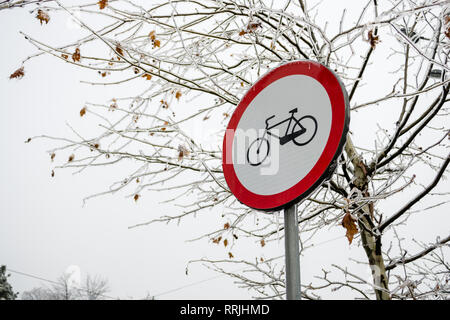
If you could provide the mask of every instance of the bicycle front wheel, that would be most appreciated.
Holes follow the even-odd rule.
[[[251,143],[247,150],[247,160],[249,164],[253,166],[257,166],[263,163],[266,159],[269,154],[270,150],[270,144],[267,138],[257,138],[256,140]]]

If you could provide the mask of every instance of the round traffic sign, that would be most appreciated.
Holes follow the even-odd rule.
[[[349,123],[349,102],[345,88],[333,72],[321,64],[311,61],[292,61],[272,70],[260,78],[246,93],[238,105],[230,120],[223,140],[223,170],[226,181],[230,189],[239,201],[250,207],[261,210],[276,210],[293,204],[306,197],[326,180],[334,170],[334,165],[344,146]]]

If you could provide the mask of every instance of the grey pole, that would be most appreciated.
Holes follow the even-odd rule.
[[[300,266],[299,243],[298,216],[297,218],[297,205],[293,205],[284,210],[285,239],[285,254],[286,276],[286,296],[287,300],[301,300],[300,274]]]

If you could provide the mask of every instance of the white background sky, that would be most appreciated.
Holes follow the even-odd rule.
[[[90,170],[74,176],[69,170],[56,171],[54,179],[50,177],[52,166],[47,150],[56,145],[48,140],[36,140],[29,144],[23,144],[28,137],[43,134],[66,136],[70,134],[66,121],[81,131],[86,130],[86,122],[78,116],[85,102],[103,102],[119,94],[129,95],[131,88],[124,86],[99,88],[80,83],[80,79],[89,80],[97,77],[92,72],[81,70],[47,56],[41,56],[25,65],[26,76],[20,80],[9,80],[8,76],[21,65],[21,61],[36,50],[18,33],[19,30],[56,45],[65,43],[77,36],[79,31],[69,28],[66,23],[67,17],[54,15],[49,25],[43,26],[26,9],[0,10],[0,109],[0,143],[1,147],[0,170],[0,264],[6,264],[9,268],[52,280],[60,276],[69,265],[79,265],[83,274],[98,274],[108,279],[111,289],[108,295],[124,298],[143,298],[147,293],[155,295],[202,280],[217,277],[208,281],[157,297],[163,299],[239,299],[252,297],[247,291],[240,289],[227,277],[221,277],[200,265],[191,266],[187,277],[185,271],[187,260],[205,257],[226,258],[228,251],[205,240],[192,243],[184,241],[223,225],[220,210],[213,210],[196,219],[187,219],[179,225],[157,225],[129,230],[128,226],[149,220],[163,214],[174,214],[178,212],[172,205],[160,204],[161,194],[147,192],[137,203],[121,194],[92,199],[82,208],[83,197],[105,190],[110,183],[119,179],[126,168]],[[356,266],[349,257],[364,260],[363,249],[355,244],[349,247],[343,227],[332,226],[317,237],[319,245],[302,258],[302,279],[309,282],[317,271],[331,263]],[[431,212],[414,216],[409,226],[408,239],[417,238],[423,241],[434,241],[436,235],[446,236],[449,230],[448,205]],[[282,239],[263,248],[256,243],[248,243],[232,250],[236,258],[250,254],[271,256],[284,254],[284,243]],[[12,273],[10,280],[15,290],[21,292],[43,284],[43,282]],[[359,134],[355,139],[362,141],[374,133],[369,131],[376,123],[358,122],[358,115],[352,115],[352,130],[360,133],[366,131],[368,136]],[[393,212],[407,199],[405,194],[396,198],[390,208]],[[389,113],[381,114],[376,110],[364,119],[372,119],[377,113],[381,121],[386,121]],[[323,19],[334,16],[336,8],[330,6]],[[448,190],[448,181],[444,181],[437,189]],[[345,292],[333,298],[348,298]],[[355,267],[364,274],[364,266]],[[423,177],[426,182],[432,177]]]

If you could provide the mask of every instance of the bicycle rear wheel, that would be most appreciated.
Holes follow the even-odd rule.
[[[294,139],[293,140],[294,143],[299,146],[303,146],[306,145],[312,141],[315,136],[317,132],[318,127],[316,119],[312,116],[308,115],[303,117],[296,121],[296,123],[292,130],[292,132],[296,132],[302,128],[303,127],[306,131],[302,134]]]

